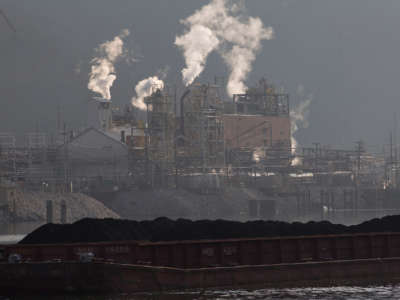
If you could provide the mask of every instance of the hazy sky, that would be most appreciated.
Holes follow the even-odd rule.
[[[35,129],[38,123],[40,130],[49,130],[55,127],[57,104],[62,108],[64,119],[72,126],[82,126],[86,121],[87,86],[89,62],[94,53],[93,49],[103,42],[111,39],[123,29],[128,28],[132,33],[126,45],[138,60],[134,64],[116,63],[117,77],[111,90],[113,101],[118,104],[128,103],[134,94],[133,88],[138,81],[163,69],[168,68],[166,83],[173,83],[180,80],[180,71],[184,64],[181,53],[174,44],[175,35],[182,34],[184,29],[180,21],[208,2],[196,0],[161,0],[157,1],[119,0],[114,1],[98,0],[63,1],[59,0],[1,0],[0,6],[8,15],[17,30],[16,35],[9,29],[4,21],[0,18],[0,87],[1,91],[0,132],[14,132],[18,134]],[[297,135],[301,144],[308,145],[314,142],[335,145],[339,147],[352,146],[357,139],[364,139],[368,145],[377,145],[387,142],[395,111],[400,119],[400,0],[252,0],[244,1],[249,15],[261,18],[266,26],[272,26],[275,31],[275,39],[263,42],[263,49],[259,54],[247,82],[250,86],[262,76],[279,85],[283,85],[290,92],[293,106],[300,100],[295,94],[299,85],[303,85],[307,94],[312,94],[314,99],[310,107],[309,128],[300,130]],[[209,58],[207,66],[198,81],[213,81],[214,75],[227,76],[227,70],[218,54],[213,54]]]

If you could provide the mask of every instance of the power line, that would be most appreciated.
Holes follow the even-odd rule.
[[[4,12],[4,11],[0,9],[0,13],[3,17],[10,29],[15,33],[16,33],[16,29],[15,28]]]

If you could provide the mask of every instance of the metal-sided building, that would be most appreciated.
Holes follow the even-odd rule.
[[[289,110],[289,96],[285,93],[280,93],[275,90],[274,86],[267,84],[265,80],[261,80],[258,86],[254,88],[250,88],[245,94],[239,94],[233,95],[232,103],[225,104],[225,114],[223,115],[225,147],[228,155],[227,161],[235,165],[240,165],[247,164],[254,159],[256,152],[257,160],[261,159],[265,160],[268,166],[284,167],[289,165],[291,160],[291,126]]]
[[[95,181],[126,182],[130,176],[129,171],[129,149],[127,145],[106,132],[93,127],[90,127],[85,130],[69,141],[61,146],[58,150],[59,161],[65,165],[65,176],[72,179],[79,184],[83,184]]]

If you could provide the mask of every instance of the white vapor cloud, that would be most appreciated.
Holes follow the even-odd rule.
[[[129,35],[129,30],[123,29],[121,33],[112,40],[103,43],[95,50],[99,55],[91,60],[91,70],[89,76],[88,89],[96,93],[100,94],[102,98],[109,100],[111,99],[110,89],[114,82],[116,78],[114,64],[117,59],[123,55],[124,51],[123,46],[124,44],[123,39]]]
[[[176,37],[175,43],[183,52],[186,65],[182,71],[183,81],[186,85],[191,84],[195,78],[199,76],[205,67],[207,57],[212,51],[216,50],[220,53],[230,70],[227,87],[228,94],[241,93],[245,92],[247,88],[245,81],[252,68],[252,64],[261,48],[261,40],[268,40],[273,38],[273,31],[272,27],[265,28],[262,22],[259,18],[249,17],[244,14],[244,9],[237,3],[227,0],[212,0],[212,1],[181,22],[187,27],[186,31],[183,35]]]
[[[200,25],[195,25],[184,35],[175,39],[175,44],[183,49],[184,53],[185,60],[186,66],[182,71],[183,81],[186,86],[192,83],[196,77],[198,77],[203,70],[205,66],[206,61],[208,54],[214,50],[218,46],[219,42],[217,38],[213,32],[208,28],[204,26]]]

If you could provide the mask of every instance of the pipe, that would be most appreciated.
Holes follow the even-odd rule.
[[[184,100],[186,97],[190,92],[190,91],[188,88],[183,94],[180,99],[180,105],[181,125],[181,133],[184,137]]]

